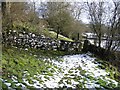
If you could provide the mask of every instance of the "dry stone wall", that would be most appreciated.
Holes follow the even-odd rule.
[[[81,43],[79,42],[72,42],[61,40],[52,39],[48,37],[46,37],[43,35],[36,35],[36,34],[23,31],[22,32],[18,32],[15,30],[9,30],[8,32],[4,33],[3,34],[3,43],[8,44],[6,45],[11,45],[24,48],[34,48],[46,50],[53,50],[68,51],[80,51],[81,49]]]

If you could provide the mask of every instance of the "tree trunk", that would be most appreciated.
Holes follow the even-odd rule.
[[[56,38],[58,39],[59,32],[59,28],[57,31],[57,37]]]
[[[1,4],[2,8],[1,6],[2,15],[5,16],[6,8],[6,2],[1,2]]]
[[[98,46],[101,47],[101,37],[99,37],[99,39]]]
[[[112,45],[113,40],[110,40],[108,47],[108,50],[109,52]]]
[[[78,32],[78,40],[79,42],[79,37],[80,37]]]

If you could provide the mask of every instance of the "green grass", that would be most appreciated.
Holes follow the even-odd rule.
[[[29,23],[24,23],[20,22],[18,23],[14,23],[12,29],[13,30],[17,30],[15,31],[19,32],[23,31],[23,29],[27,32],[31,32],[37,34],[42,34],[46,36],[51,38],[56,39],[57,33],[53,31],[49,31],[47,28],[42,30],[38,30],[40,29],[37,27],[38,26],[32,25]],[[59,34],[58,36],[58,40],[72,41],[70,42],[74,41],[73,40],[64,36]]]
[[[14,22],[13,25],[14,26],[10,29],[15,30],[17,30],[19,32],[20,30],[20,32],[24,30],[27,32],[31,32],[36,34],[40,34],[42,32],[38,29],[40,28],[36,25],[32,25],[34,24],[23,22],[25,23],[21,22]]]
[[[47,52],[42,50],[30,49],[29,48],[27,52],[26,50],[12,47],[3,47],[2,58],[2,64],[3,74],[2,78],[8,82],[9,83],[15,83],[12,80],[12,76],[16,76],[17,77],[17,81],[20,83],[24,83],[22,79],[23,78],[28,78],[26,79],[30,82],[28,83],[33,83],[33,82],[30,78],[30,77],[34,77],[34,75],[40,74],[44,74],[43,70],[44,71],[46,72],[44,73],[48,73],[48,75],[52,76],[52,72],[51,74],[49,70],[48,72],[48,68],[54,67],[51,63],[43,61],[43,58],[47,58],[56,57],[60,55],[63,55],[64,53],[56,51],[51,51]],[[26,71],[30,74],[23,77],[24,75],[24,71]],[[11,86],[11,87],[15,88],[17,87],[13,84]],[[40,59],[39,56],[42,56]],[[54,71],[55,70],[51,71],[54,72]],[[4,85],[3,85],[4,87],[6,86]],[[29,54],[31,53],[32,55]],[[37,56],[34,56],[35,55]]]
[[[97,66],[97,68],[103,69],[107,70],[105,71],[110,73],[109,74],[107,77],[115,80],[119,82],[120,82],[119,78],[116,77],[120,76],[120,73],[115,66],[111,65],[109,62],[101,60],[102,59],[96,59],[97,63],[98,61],[100,65]]]
[[[44,35],[54,39],[56,39],[57,35],[57,33],[53,31],[48,31],[46,28],[43,32]],[[62,40],[69,41],[73,42],[73,40],[64,36],[60,34],[58,36],[58,40]]]

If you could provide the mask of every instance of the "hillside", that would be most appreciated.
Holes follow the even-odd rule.
[[[53,38],[51,39],[56,39],[57,35],[58,34],[54,31],[50,31],[48,28],[44,28],[40,29],[42,27],[38,28],[39,26],[36,27],[36,26],[29,23],[25,23],[19,22],[20,23],[16,22],[18,23],[15,22],[12,27],[13,28],[8,29],[10,30],[18,32],[26,32],[31,33],[29,32],[40,35],[44,35],[46,37]],[[58,36],[58,40],[70,41],[73,42],[73,40],[60,34]]]
[[[107,67],[106,66],[107,62],[104,62],[94,57],[91,56],[93,55],[89,53],[87,54],[69,55],[65,55],[65,53],[64,52],[56,51],[51,51],[47,52],[43,50],[29,49],[23,49],[12,47],[6,47],[8,48],[3,48],[2,57],[2,61],[3,75],[0,80],[2,84],[2,89],[7,88],[11,89],[16,88],[28,89],[35,88],[72,88],[72,89],[76,88],[80,89],[81,88],[102,88],[106,89],[115,88],[119,87],[120,83],[119,80],[115,79],[114,74],[115,73],[117,73],[117,75],[120,75],[118,72],[115,72]]]
[[[52,38],[56,39],[57,33],[53,31],[48,31],[46,28],[43,32],[44,35],[49,37]],[[71,41],[72,43],[73,40],[64,36],[60,34],[58,36],[58,40],[60,40]]]

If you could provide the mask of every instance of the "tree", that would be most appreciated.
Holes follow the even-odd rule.
[[[2,22],[3,24],[2,25],[4,30],[4,27],[11,28],[14,22],[15,21],[22,20],[24,15],[25,16],[26,16],[24,12],[24,11],[26,7],[25,8],[26,3],[21,2],[17,3],[19,2],[2,2],[2,14],[3,14],[2,18]],[[24,19],[25,21],[25,18]]]
[[[70,4],[71,5],[70,8],[71,13],[73,16],[75,20],[80,20],[81,19],[80,16],[82,12],[83,8],[82,5],[83,7],[83,3],[79,2],[75,2]]]
[[[56,38],[58,38],[58,35],[59,33],[67,37],[71,38],[75,38],[77,41],[76,37],[77,39],[77,36],[81,36],[77,34],[79,34],[84,30],[82,29],[86,29],[82,27],[86,26],[82,23],[81,24],[80,17],[81,12],[82,8],[80,4],[79,6],[80,2],[79,4],[77,3],[72,3],[68,2],[70,3],[62,2],[47,2],[47,4],[45,3],[41,3],[39,9],[40,14],[42,18],[48,22],[50,28],[53,28],[56,33],[57,31],[57,35]]]
[[[117,50],[118,47],[119,49],[120,43],[120,29],[119,31],[120,25],[120,1],[115,1],[111,2],[93,2],[89,3],[87,2],[88,9],[89,13],[91,28],[96,35],[97,35],[99,43],[99,47],[100,46],[102,38],[102,34],[106,33],[107,37],[106,38],[106,49],[109,51],[113,50]],[[104,30],[105,29],[107,30]]]
[[[98,46],[101,47],[101,43],[102,31],[102,25],[104,20],[103,19],[104,15],[103,17],[104,9],[104,2],[90,2],[92,3],[87,2],[88,9],[90,21],[90,25],[92,25],[90,27],[97,36],[98,40]]]
[[[9,27],[10,26],[11,27],[15,25],[13,24],[17,25],[15,24],[24,23],[30,23],[34,25],[38,24],[39,22],[39,18],[38,14],[35,10],[35,3],[29,2],[30,3],[26,2],[2,2],[2,7],[3,19],[2,17],[3,21],[3,27]]]
[[[1,2],[1,6],[2,16],[6,15],[5,14],[6,8],[6,2]]]
[[[55,38],[58,38],[58,34],[60,33],[64,34],[64,33],[66,29],[64,28],[67,28],[68,25],[69,27],[72,21],[72,17],[68,9],[69,5],[68,3],[62,2],[48,2],[46,6],[47,6],[47,9],[45,15],[44,15],[46,20],[47,20],[48,23],[50,27],[54,29],[54,31],[58,32],[57,33],[57,37]]]
[[[70,30],[69,33],[70,31],[69,38],[75,38],[73,39],[77,41],[82,40],[82,33],[86,31],[90,31],[90,30],[87,26],[86,24],[79,20],[74,20],[74,21],[69,30]]]
[[[10,27],[12,22],[10,14],[11,3],[9,2],[1,2],[2,9],[1,7],[2,15],[2,25],[4,30],[4,25],[7,25],[5,26]]]
[[[120,1],[113,1],[113,8],[112,9],[108,8],[109,14],[111,11],[111,16],[109,17],[107,25],[108,25],[107,36],[108,34],[107,38],[107,41],[109,41],[105,44],[107,44],[107,50],[111,51],[109,50],[115,50],[116,51],[120,45]]]

